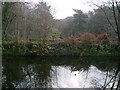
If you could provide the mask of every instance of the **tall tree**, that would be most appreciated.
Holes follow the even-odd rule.
[[[72,10],[74,10],[76,14],[73,15],[74,18],[73,23],[73,29],[72,34],[78,36],[80,34],[78,33],[85,32],[86,28],[86,24],[87,22],[88,16],[80,10],[74,9]]]
[[[112,0],[108,2],[107,1],[107,5],[106,3],[102,3],[102,5],[98,5],[93,3],[92,4],[98,7],[99,10],[101,10],[104,16],[107,21],[107,23],[110,25],[106,27],[111,27],[115,34],[116,34],[118,41],[120,41],[120,30],[119,26],[120,18],[119,20],[120,12],[120,2],[116,0]],[[112,15],[112,21],[110,16],[110,15]],[[108,28],[108,32],[110,30],[112,30]],[[107,6],[108,10],[105,9]],[[110,11],[110,13],[107,12]]]
[[[68,37],[72,34],[72,29],[73,21],[73,17],[71,16],[72,17],[68,17],[64,19],[56,20],[55,21],[55,27],[58,28],[58,29],[61,33],[61,38],[64,39]]]
[[[8,33],[6,33],[8,29],[9,26],[13,20],[16,16],[16,14],[12,12],[12,8],[15,4],[15,2],[3,2],[2,5],[2,26],[3,32],[2,30],[3,34],[3,40],[7,39],[6,38],[6,34]]]
[[[46,40],[47,36],[48,35],[50,30],[53,26],[53,18],[51,13],[50,12],[50,6],[49,6],[44,2],[40,2],[40,3],[36,5],[35,10],[33,10],[33,14],[34,12],[33,16],[34,20],[33,21],[35,26],[36,32],[35,30],[36,34],[34,35],[37,35],[37,38],[39,41],[44,40],[42,41]]]
[[[48,6],[45,2],[41,2],[37,4],[36,5],[35,7],[31,6],[30,7],[30,3],[22,2],[6,2],[4,3],[3,4],[3,21],[2,19],[3,23],[3,39],[7,41],[14,41],[18,42],[22,40],[26,41],[30,40],[34,40],[38,41],[45,40],[51,29],[53,25],[53,18],[51,13],[50,12],[50,6]]]

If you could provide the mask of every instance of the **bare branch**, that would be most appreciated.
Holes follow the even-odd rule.
[[[108,22],[111,26],[115,32],[116,34],[117,32],[115,28],[112,23],[111,23],[105,10],[100,6],[92,2],[92,4],[96,6],[102,10],[105,15],[106,18]]]
[[[112,3],[113,13],[115,21],[117,32],[118,34],[119,27],[118,26],[118,22],[116,16],[117,18],[115,11],[115,6],[113,1]]]
[[[120,13],[120,6],[119,6],[117,1],[115,2],[119,13]]]

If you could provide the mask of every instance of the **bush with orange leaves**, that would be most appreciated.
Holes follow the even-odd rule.
[[[78,40],[76,39],[78,38],[72,35],[68,37],[67,42],[77,42]]]
[[[108,39],[108,35],[105,31],[105,33],[99,34],[97,37],[97,43],[103,44],[110,43],[110,40]]]
[[[91,44],[96,43],[97,39],[95,35],[90,33],[86,33],[84,34],[80,37],[80,41],[85,44]]]
[[[68,37],[67,41],[70,42],[77,42],[85,44],[103,44],[108,43],[111,41],[108,39],[108,35],[105,31],[105,33],[100,34],[96,37],[95,35],[90,33],[86,33],[82,35],[80,36],[82,37],[78,37],[78,38],[72,35],[69,37]]]
[[[86,34],[81,35],[81,37],[78,37],[78,38],[72,35],[69,37],[68,37],[67,41],[70,42],[74,42],[86,44],[91,44],[96,42],[97,40],[94,34],[88,33],[84,33]]]
[[[17,43],[21,44],[25,44],[25,41],[23,40],[21,40]]]

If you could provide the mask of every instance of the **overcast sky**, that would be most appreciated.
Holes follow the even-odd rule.
[[[93,10],[94,7],[89,6],[88,2],[92,2],[90,1],[97,3],[104,1],[109,1],[107,0],[42,0],[44,1],[48,3],[48,4],[52,6],[52,13],[54,17],[54,18],[61,19],[65,18],[69,16],[72,16],[75,12],[74,13],[73,9],[79,9],[83,11],[84,12],[88,12],[89,10]],[[42,1],[40,0],[32,0],[30,1],[37,2]]]

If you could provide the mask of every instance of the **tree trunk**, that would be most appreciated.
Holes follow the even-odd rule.
[[[118,12],[118,39],[120,43],[120,12]]]

